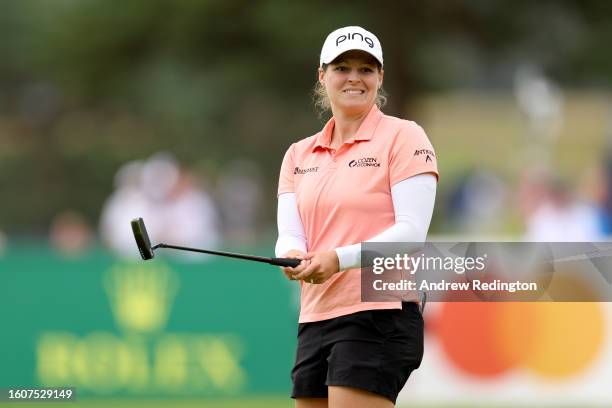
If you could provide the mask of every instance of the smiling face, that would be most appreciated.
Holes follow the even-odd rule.
[[[384,71],[379,66],[375,58],[366,52],[355,50],[345,52],[324,68],[319,68],[319,80],[325,89],[334,115],[341,113],[345,115],[355,115],[369,112],[375,102],[378,90],[382,84]]]

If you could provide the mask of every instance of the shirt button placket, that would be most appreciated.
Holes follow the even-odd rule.
[[[329,153],[330,151],[331,163],[332,161],[331,166],[332,168],[336,168],[337,161],[336,154],[336,150],[334,149],[330,149]]]

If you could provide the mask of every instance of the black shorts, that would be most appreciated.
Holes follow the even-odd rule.
[[[405,384],[412,371],[420,366],[423,355],[423,320],[417,304],[412,302],[405,302],[401,310],[368,310],[328,320],[299,324],[297,349],[295,365],[291,375],[293,382],[292,398],[328,398],[328,386],[344,386],[357,388],[381,395],[395,403],[398,394]]]

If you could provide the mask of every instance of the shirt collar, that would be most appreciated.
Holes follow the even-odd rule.
[[[361,124],[355,136],[344,143],[352,143],[356,141],[367,141],[372,139],[375,130],[383,115],[375,103]],[[314,146],[313,151],[319,148],[330,148],[331,138],[335,123],[334,117],[332,117],[325,125],[321,132],[318,135]]]

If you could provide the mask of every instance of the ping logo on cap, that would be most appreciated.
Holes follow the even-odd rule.
[[[366,36],[365,37],[362,33],[356,32],[352,33],[348,33],[345,35],[343,34],[337,37],[335,42],[337,47],[338,46],[343,42],[347,40],[353,40],[358,36],[360,37],[361,41],[366,43],[370,48],[374,48],[374,42],[370,37]]]
[[[321,51],[320,60],[320,67],[331,62],[342,53],[351,50],[362,50],[371,55],[380,63],[381,68],[383,64],[383,57],[380,42],[375,35],[359,26],[350,26],[340,28],[329,34],[326,38]]]

